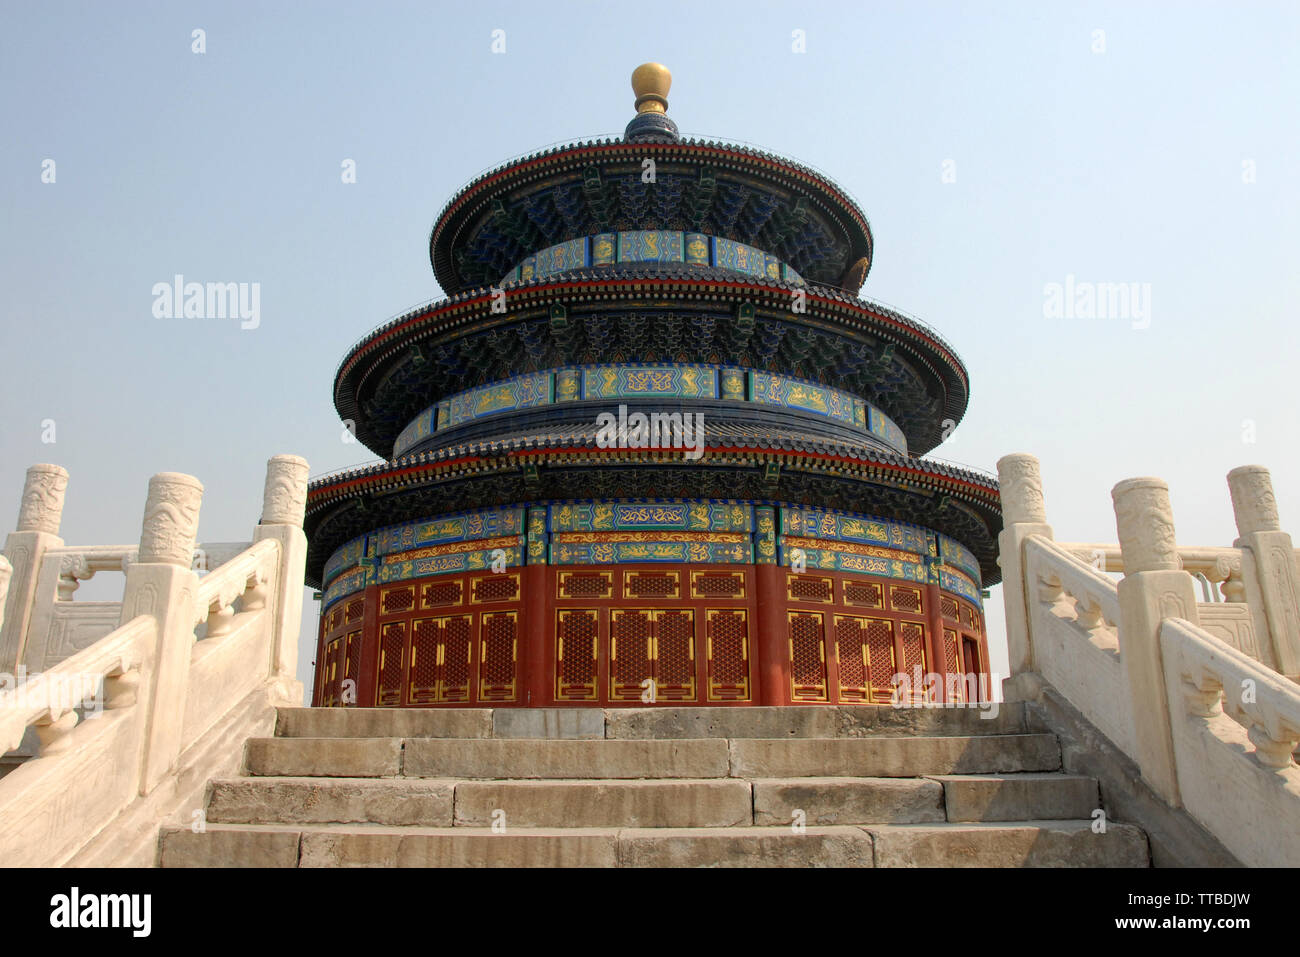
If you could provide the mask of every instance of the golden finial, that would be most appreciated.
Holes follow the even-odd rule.
[[[671,84],[671,74],[668,68],[658,63],[645,63],[634,69],[631,78],[631,84],[636,96],[635,105],[638,113],[666,113],[667,97]]]

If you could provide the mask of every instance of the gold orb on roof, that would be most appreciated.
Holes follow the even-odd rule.
[[[631,84],[636,96],[635,106],[639,113],[653,112],[665,114],[667,107],[667,97],[671,84],[671,74],[668,68],[658,63],[645,63],[634,69],[631,78]]]

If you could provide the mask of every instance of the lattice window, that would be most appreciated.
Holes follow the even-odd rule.
[[[626,591],[628,596],[634,598],[674,598],[679,596],[679,579],[676,572],[668,573],[630,573],[626,580]]]
[[[953,599],[947,596],[941,596],[940,599],[942,617],[955,621],[959,621],[959,607],[957,602]]]
[[[472,587],[472,601],[476,603],[498,602],[512,600],[518,595],[520,587],[518,575],[492,575],[474,580]]]
[[[340,682],[338,662],[342,640],[336,638],[325,646],[322,674],[322,707],[332,707],[339,703]]]
[[[866,638],[869,674],[874,700],[887,702],[891,700],[893,689],[893,677],[896,672],[894,638],[894,623],[888,620],[878,619],[866,619]]]
[[[844,585],[844,600],[845,604],[871,608],[882,608],[884,603],[881,586],[870,582],[848,581]]]
[[[401,586],[403,587],[385,589],[381,592],[380,605],[382,614],[394,614],[410,610],[414,607],[415,599],[415,594],[413,586]]]
[[[973,676],[974,687],[970,688],[969,692],[972,699],[977,699],[987,690],[987,684],[982,683],[979,676],[982,672],[978,643],[975,639],[962,637],[962,643],[964,654],[964,663],[966,672]]]
[[[347,635],[345,641],[345,663],[343,679],[353,681],[351,701],[340,702],[350,706],[357,706],[359,689],[356,683],[359,679],[361,661],[362,639],[362,631],[354,631]]]
[[[823,617],[820,613],[788,612],[788,642],[791,667],[791,691],[793,700],[827,700],[827,688],[823,621]]]
[[[363,599],[357,599],[347,603],[346,608],[346,621],[351,622],[357,620],[363,617],[365,604]],[[336,619],[335,624],[339,623]]]
[[[559,577],[559,598],[606,598],[612,596],[613,586],[613,575],[606,573],[561,573]]]
[[[870,703],[871,693],[867,660],[867,619],[847,616],[835,616],[836,649],[839,679],[839,702],[844,703]]]
[[[890,599],[892,610],[921,614],[923,609],[921,593],[919,589],[901,586],[890,586]]]
[[[708,649],[708,700],[746,700],[750,698],[747,612],[742,609],[711,609],[706,612]]]
[[[426,609],[441,606],[455,605],[461,602],[463,589],[461,583],[456,581],[445,581],[426,584],[422,590],[422,607]]]
[[[400,706],[402,695],[403,673],[403,660],[407,627],[406,622],[394,622],[383,626],[381,630],[379,663],[377,681],[376,706]]]
[[[695,683],[695,663],[694,643],[695,631],[693,610],[663,610],[655,613],[655,676],[657,683],[657,699],[671,701],[694,700],[696,696]]]
[[[652,624],[653,612],[646,610],[614,610],[610,618],[610,665],[611,699],[624,700],[640,700],[643,691],[642,682],[653,676]]]
[[[790,600],[800,601],[830,603],[833,599],[832,579],[792,575],[787,575],[788,596]]]
[[[944,628],[944,646],[946,670],[949,676],[959,676],[964,674],[960,657],[958,633],[954,630]],[[945,683],[946,688],[952,688],[958,702],[964,699],[964,683],[950,678]]]
[[[902,656],[902,671],[907,675],[913,699],[923,699],[926,693],[925,677],[927,673],[926,630],[923,625],[913,622],[900,622],[899,627]],[[922,680],[917,683],[918,668]]]
[[[481,625],[480,682],[479,701],[516,701],[516,670],[518,649],[517,612],[493,612],[483,614]]]
[[[439,687],[439,700],[443,702],[464,702],[469,700],[472,664],[472,621],[469,614],[442,619],[441,673]]]
[[[420,619],[412,622],[412,635],[408,673],[408,684],[407,703],[413,705],[429,704],[438,701],[438,685],[440,668],[438,664],[441,640],[441,623],[439,619]]]
[[[559,610],[557,614],[557,698],[561,700],[595,700],[597,696],[597,657],[598,613],[594,610]]]
[[[692,598],[743,598],[745,593],[745,579],[743,573],[725,573],[697,572],[692,574]]]

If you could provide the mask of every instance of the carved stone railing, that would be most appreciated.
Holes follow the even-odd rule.
[[[139,668],[156,633],[156,622],[150,616],[140,616],[113,632],[103,640],[71,657],[47,672],[37,674],[0,697],[0,751],[8,751],[18,747],[30,726],[39,733],[42,754],[54,754],[66,748],[68,735],[80,720],[79,711],[89,699],[114,708],[134,703],[132,691],[138,682]]]
[[[1245,654],[1271,668],[1276,668],[1271,642],[1261,640],[1261,636],[1267,637],[1268,627],[1263,597],[1256,577],[1253,557],[1248,550],[1234,547],[1194,547],[1178,546],[1177,553],[1181,567],[1200,582],[1199,614],[1201,627]],[[1059,546],[1095,568],[1108,573],[1123,573],[1125,568],[1120,545],[1104,543],[1062,542]]]
[[[1133,746],[1133,716],[1128,700],[1120,657],[1118,630],[1120,614],[1116,583],[1057,544],[1041,536],[1032,536],[1024,542],[1025,583],[1029,606],[1029,623],[1040,673],[1081,710],[1095,718],[1095,723],[1115,744],[1129,751]]]
[[[73,596],[82,583],[102,572],[125,573],[138,558],[138,545],[115,545],[111,546],[67,546],[46,548],[37,571],[26,635],[22,637],[20,663],[29,673],[47,670],[106,635],[118,625],[121,602],[116,600],[76,601]],[[249,542],[232,543],[203,543],[195,549],[191,564],[193,570],[203,573],[214,569],[249,547]]]
[[[245,739],[273,731],[275,705],[302,703],[302,688],[294,676],[307,542],[301,528],[308,465],[295,456],[277,456],[269,462],[262,517],[250,542],[236,551],[225,545],[194,558],[202,485],[190,476],[167,472],[151,478],[139,546],[78,549],[70,572],[76,579],[113,567],[125,569],[125,590],[118,604],[119,626],[87,647],[17,685],[0,683],[0,748],[12,749],[35,729],[39,752],[0,778],[0,865],[152,865],[160,824],[186,822],[203,804],[203,790],[210,777],[237,772]],[[47,538],[17,557],[25,563],[50,562],[58,573],[70,550]],[[192,566],[207,566],[218,553],[230,556],[201,579]],[[31,544],[32,534],[53,536],[49,524],[16,541]],[[28,608],[25,618],[35,622],[48,608]],[[19,593],[30,602],[35,588]]]
[[[1241,860],[1260,866],[1296,866],[1300,861],[1300,769],[1292,757],[1300,741],[1300,685],[1273,672],[1183,619],[1164,619],[1159,633],[1168,696],[1172,712],[1171,728],[1181,801],[1192,815],[1207,822],[1223,816],[1226,808],[1237,808],[1250,817],[1227,831],[1226,843]]]
[[[1032,697],[1041,682],[1051,686],[1140,769],[1144,783],[1165,805],[1189,814],[1230,853],[1246,864],[1300,866],[1300,769],[1293,754],[1300,739],[1300,685],[1285,668],[1296,659],[1296,562],[1290,536],[1280,532],[1266,471],[1252,465],[1228,474],[1240,536],[1232,548],[1187,548],[1177,546],[1167,487],[1160,479],[1140,478],[1120,482],[1113,491],[1119,546],[1054,542],[1046,518],[1036,459],[1019,454],[1002,460],[1004,527],[999,540],[1012,675],[1003,688],[1009,698]],[[1198,602],[1196,572],[1222,585],[1223,602]],[[1240,635],[1263,629],[1256,656],[1240,647]],[[1116,583],[1105,572],[1122,570],[1125,576]],[[1242,626],[1225,636],[1225,621]]]

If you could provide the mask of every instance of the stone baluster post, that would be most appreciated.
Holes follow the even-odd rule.
[[[1011,680],[1023,673],[1037,671],[1032,641],[1028,600],[1035,595],[1034,584],[1025,582],[1023,544],[1030,535],[1039,535],[1052,540],[1053,532],[1047,521],[1038,459],[1028,454],[1010,454],[997,461],[1003,517],[1003,529],[999,536],[999,564],[1003,573],[1003,594]]]
[[[146,676],[141,700],[147,709],[145,738],[139,788],[141,795],[150,793],[176,764],[182,745],[182,728],[188,689],[189,668],[194,642],[195,604],[198,580],[191,568],[204,486],[194,477],[179,473],[159,473],[150,479],[137,561],[128,566],[120,620],[123,625],[141,615],[153,615],[158,625],[154,648],[142,664]]]
[[[27,470],[16,531],[6,537],[4,553],[14,569],[8,585],[6,612],[0,631],[0,672],[15,673],[25,654],[29,626],[33,610],[38,575],[46,550],[65,544],[58,535],[69,473],[58,465],[36,464]]]
[[[1171,724],[1159,632],[1162,619],[1176,617],[1198,624],[1196,583],[1192,576],[1181,568],[1167,486],[1163,479],[1141,476],[1118,483],[1112,490],[1118,536],[1126,574],[1117,586],[1120,609],[1119,635],[1120,659],[1132,705],[1136,759],[1147,782],[1171,806],[1181,805],[1171,730]]]
[[[1248,551],[1253,561],[1257,586],[1272,653],[1272,660],[1277,671],[1294,680],[1300,680],[1300,610],[1297,606],[1299,594],[1293,543],[1289,534],[1280,530],[1278,511],[1269,473],[1263,466],[1248,465],[1231,470],[1227,477],[1238,533],[1234,546]]]
[[[274,680],[273,693],[278,704],[302,706],[304,689],[296,677],[299,634],[301,624],[307,541],[302,527],[304,520],[309,466],[305,459],[292,455],[277,455],[268,460],[261,521],[254,533],[254,542],[272,538],[280,542],[281,554],[277,580],[273,584],[273,599],[269,604],[273,631],[268,676]]]

